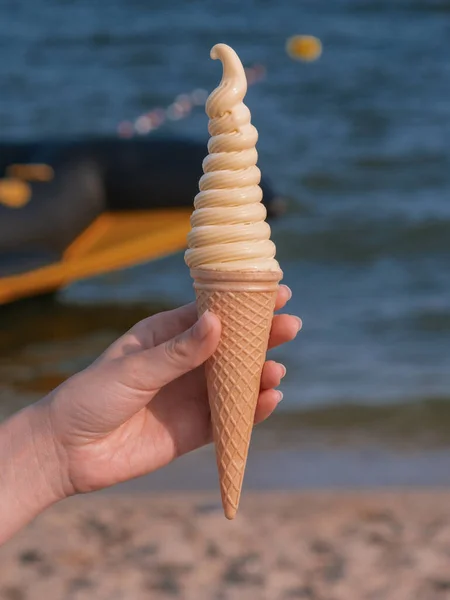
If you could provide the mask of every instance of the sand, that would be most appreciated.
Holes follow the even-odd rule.
[[[99,600],[142,599],[231,600],[298,599],[313,600],[441,600],[450,598],[450,491],[375,492],[245,493],[236,521],[225,521],[217,494],[100,494],[71,499],[52,508],[0,549],[0,598],[6,600],[44,599]]]

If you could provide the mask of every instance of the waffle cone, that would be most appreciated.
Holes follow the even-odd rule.
[[[233,519],[238,509],[257,401],[259,394],[262,369],[265,361],[279,280],[283,277],[281,271],[271,272],[237,272],[231,273],[202,270],[191,270],[197,301],[197,308],[199,316],[209,309],[221,319],[222,333],[218,348],[205,365],[208,392],[223,508],[227,519]]]

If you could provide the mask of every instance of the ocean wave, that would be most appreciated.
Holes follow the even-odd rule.
[[[401,13],[446,13],[450,12],[450,3],[446,0],[419,0],[413,1],[407,0],[400,2],[393,3],[386,0],[377,1],[361,2],[354,3],[352,0],[346,4],[352,12],[359,13],[374,13],[383,14],[387,11]]]
[[[371,439],[384,440],[394,443],[420,442],[421,445],[450,445],[450,396],[406,401],[398,404],[370,405],[343,402],[332,406],[324,406],[288,412],[278,412],[264,425],[265,429],[279,434],[286,440],[290,438],[300,440],[307,434],[326,434],[329,439],[335,434],[347,440],[363,437],[368,441]]]
[[[297,258],[314,261],[341,261],[354,263],[369,262],[384,258],[402,258],[446,255],[450,253],[450,219],[429,218],[416,221],[408,221],[404,218],[367,219],[350,218],[346,215],[333,217],[316,217],[302,220],[296,219],[288,230],[284,230],[277,244],[279,259]]]

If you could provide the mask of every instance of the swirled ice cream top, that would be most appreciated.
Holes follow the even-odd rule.
[[[267,214],[262,201],[262,191],[259,185],[261,174],[256,164],[258,156],[255,146],[258,138],[258,132],[252,124],[250,111],[243,102],[247,89],[247,80],[241,61],[233,49],[223,43],[212,47],[211,58],[220,59],[223,64],[223,75],[220,84],[210,95],[206,104],[206,113],[210,119],[208,129],[211,136],[208,145],[208,155],[203,162],[203,174],[199,183],[199,191],[194,200],[194,211],[191,217],[192,230],[188,235],[188,249],[185,254],[185,261],[191,269],[204,269],[224,271],[275,271],[281,269],[275,258],[276,248],[270,237],[270,226],[265,221]]]

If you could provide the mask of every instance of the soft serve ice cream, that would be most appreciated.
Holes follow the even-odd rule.
[[[211,50],[211,57],[220,59],[223,64],[223,76],[220,85],[209,97],[206,106],[211,137],[208,146],[209,153],[203,163],[203,175],[200,180],[200,190],[195,199],[185,260],[190,269],[196,296],[197,312],[199,316],[210,310],[219,318],[222,326],[220,339],[217,348],[204,364],[222,501],[226,518],[233,519],[238,509],[258,397],[279,284],[283,274],[275,258],[275,246],[270,239],[270,226],[265,222],[266,210],[263,204],[256,150],[257,130],[251,125],[249,109],[242,103],[247,87],[245,72],[236,53],[225,44],[218,44]]]
[[[266,210],[262,202],[262,191],[259,185],[261,174],[256,164],[258,156],[255,146],[258,138],[258,132],[252,124],[250,111],[243,102],[247,89],[246,75],[239,56],[226,44],[217,44],[211,51],[211,57],[223,61],[223,76],[220,85],[210,95],[206,104],[206,112],[210,120],[208,128],[211,137],[208,144],[208,155],[203,162],[203,174],[199,183],[200,191],[195,198],[191,223],[192,229],[188,236],[188,249],[185,254],[185,261],[190,268],[197,270],[250,272],[255,271],[279,271],[280,267],[275,258],[276,248],[270,237],[270,226],[265,222]]]

